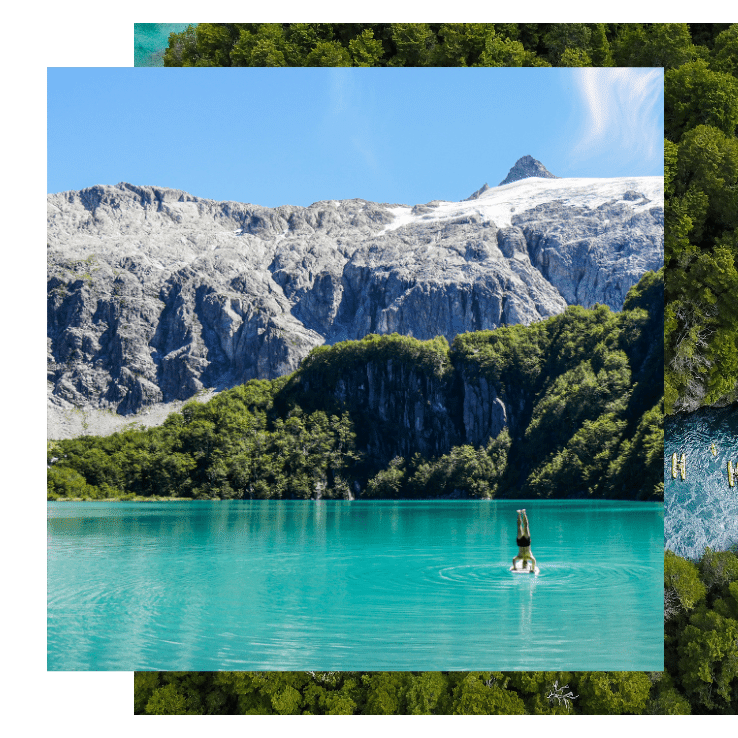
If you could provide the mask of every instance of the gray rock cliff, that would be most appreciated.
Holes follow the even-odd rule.
[[[499,188],[482,188],[472,199],[458,203],[438,201],[412,207],[355,200],[318,202],[308,207],[266,207],[202,199],[178,190],[122,184],[48,195],[48,375],[50,408],[102,408],[124,415],[163,403],[184,400],[207,388],[218,390],[256,378],[273,378],[293,371],[314,346],[376,333],[401,333],[424,339],[443,334],[450,342],[457,333],[545,319],[574,303],[590,306],[598,301],[620,310],[626,292],[647,269],[658,269],[663,262],[663,188],[660,178],[622,178],[611,180],[528,179]],[[475,424],[473,402],[464,411]]]
[[[323,377],[313,378],[303,376],[300,380],[300,389],[305,392],[316,391],[332,397],[342,403],[358,404],[371,422],[362,423],[361,433],[365,438],[365,450],[368,455],[388,461],[397,455],[409,458],[416,452],[428,457],[440,455],[459,442],[461,437],[449,399],[451,389],[448,381],[420,367],[399,360],[387,359],[357,363],[333,384],[325,382]]]

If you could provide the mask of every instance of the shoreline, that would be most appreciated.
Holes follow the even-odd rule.
[[[429,501],[478,502],[523,502],[527,503],[544,502],[616,502],[632,504],[636,503],[653,504],[664,504],[662,500],[634,500],[618,498],[604,498],[586,499],[578,497],[560,498],[480,498],[423,497],[403,498],[368,498],[349,500],[342,498],[323,498],[319,499],[309,498],[216,498],[200,499],[177,497],[165,497],[161,496],[145,497],[138,497],[132,498],[116,497],[112,498],[74,498],[62,497],[54,499],[47,498],[47,502],[180,502],[248,502],[270,501],[279,502],[306,502],[310,503],[325,502],[405,502],[412,501],[425,502]]]
[[[123,497],[101,498],[73,498],[63,497],[47,499],[47,503],[50,502],[153,502],[176,501],[198,501],[191,498],[154,496],[152,497],[142,497],[141,496],[128,498]],[[221,501],[223,498],[215,498],[213,499],[204,501]]]
[[[190,25],[194,27],[199,24],[163,23],[134,23],[134,37],[133,41],[134,53],[134,67],[144,67],[163,68],[163,53],[168,49],[170,33],[182,33]]]

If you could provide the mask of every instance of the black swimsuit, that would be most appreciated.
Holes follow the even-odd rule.
[[[516,542],[519,547],[529,547],[531,543],[531,541],[530,537],[521,537],[516,539]]]

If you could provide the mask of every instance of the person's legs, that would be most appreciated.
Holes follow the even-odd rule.
[[[519,546],[519,550],[518,555],[513,558],[513,568],[517,568],[534,570],[536,566],[536,561],[530,550],[530,534],[529,523],[525,509],[517,510],[517,542]]]
[[[522,512],[523,532],[522,536],[527,537],[525,538],[530,538],[530,534],[528,518],[525,510],[523,508]],[[519,532],[519,536],[521,535]]]

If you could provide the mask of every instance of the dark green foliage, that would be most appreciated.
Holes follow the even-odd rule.
[[[419,341],[410,337],[395,333],[388,335],[369,334],[360,341],[346,341],[330,346],[320,346],[313,350],[302,362],[300,367],[299,380],[308,379],[318,392],[327,387],[331,387],[344,375],[351,372],[357,365],[372,362],[382,363],[391,360],[398,363],[410,364],[439,378],[443,377],[451,368],[449,362],[449,345],[445,338],[441,336],[427,341]],[[293,375],[293,381],[298,378]]]
[[[369,497],[384,498],[398,498],[402,496],[405,478],[404,461],[403,457],[396,457],[391,460],[387,469],[380,470],[377,474],[368,481],[367,488],[365,496]]]
[[[679,201],[679,212],[676,216],[684,226],[679,243],[674,244],[673,269],[667,270],[665,322],[665,388],[667,412],[697,403],[710,404],[723,397],[732,397],[738,376],[738,337],[735,330],[738,318],[738,309],[734,296],[738,287],[738,247],[735,217],[722,211],[711,212],[712,203],[723,203],[725,207],[738,207],[733,190],[737,185],[738,141],[726,138],[717,130],[700,127],[684,137],[686,145],[693,145],[692,136],[702,134],[714,143],[701,162],[697,151],[690,152],[690,160],[695,171],[690,186]],[[709,151],[718,156],[719,145],[724,143],[733,159],[716,161],[711,168]],[[699,241],[710,246],[697,246],[690,241],[698,233]],[[717,238],[717,227],[725,228]]]
[[[605,24],[569,23],[553,23],[543,37],[547,50],[548,59],[555,66],[610,66],[614,63],[606,30]]]
[[[665,75],[665,108],[668,112],[665,122],[665,135],[670,141],[678,142],[684,132],[700,125],[714,126],[728,135],[734,133],[738,120],[738,81],[731,74],[713,71],[704,59],[698,59],[667,71]]]
[[[101,496],[98,489],[88,484],[83,476],[73,468],[57,465],[49,469],[47,475],[47,497],[51,500],[62,498],[77,498],[94,499]]]
[[[255,24],[202,24],[171,36],[164,60],[166,66],[284,66],[344,65],[367,66],[568,66],[663,66],[673,68],[708,53],[719,33],[726,35],[728,24],[695,24],[691,37],[689,24],[523,23],[398,23],[346,24],[290,23]],[[714,49],[724,66],[730,66],[732,38],[727,35]]]
[[[600,458],[603,464],[607,463],[605,486],[608,496],[615,498],[630,498],[633,494],[638,499],[663,500],[663,487],[662,464],[664,449],[663,418],[663,403],[660,402],[642,415],[633,435],[629,438],[624,438],[616,453],[609,453],[605,441],[600,441],[603,448]],[[604,438],[612,437],[613,420],[603,418],[608,422],[604,427]]]
[[[506,689],[508,679],[500,672],[470,672],[460,674],[453,692],[452,714],[493,715],[515,714],[519,715],[525,712],[523,700],[512,690]]]
[[[631,714],[672,715],[701,714],[737,714],[738,702],[738,555],[733,552],[713,552],[708,549],[697,564],[665,551],[665,592],[679,590],[679,613],[665,622],[665,672],[213,672],[136,672],[134,679],[134,714],[343,714],[370,715],[463,714],[589,714],[608,715]]]
[[[494,498],[498,493],[501,481],[507,469],[507,461],[511,443],[509,433],[504,429],[496,439],[490,439],[486,447],[475,448],[469,445],[459,446],[452,449],[450,453],[434,460],[427,461],[416,458],[412,466],[412,474],[408,476],[409,496],[420,497],[431,495],[448,497],[462,494],[466,497],[482,499]]]
[[[375,66],[472,65],[478,62],[487,38],[496,34],[491,24],[434,24],[412,23],[377,24],[320,24],[314,23],[276,24],[203,23],[170,36],[169,46],[164,55],[164,66]],[[511,30],[517,32],[516,24],[509,24]]]
[[[667,413],[737,399],[738,375],[738,315],[734,296],[738,287],[738,244],[736,237],[738,202],[738,141],[735,134],[738,121],[737,39],[738,25],[714,24],[691,24],[695,45],[691,59],[672,65],[665,76],[665,168],[666,220],[665,264],[667,269],[665,319],[665,409]]]
[[[738,574],[738,555],[733,551],[715,552],[707,548],[699,561],[694,564],[667,551],[665,555],[665,603],[671,603],[665,618],[665,665],[673,682],[671,701],[676,708],[681,704],[672,693],[676,689],[682,700],[686,699],[693,714],[735,714],[738,704]]]
[[[454,497],[599,497],[641,499],[662,499],[660,454],[663,448],[660,406],[662,395],[660,336],[661,274],[648,273],[627,297],[628,310],[618,314],[601,305],[591,310],[575,307],[545,322],[457,336],[452,351],[443,336],[425,342],[401,335],[375,336],[312,350],[295,374],[272,381],[257,380],[223,392],[207,403],[190,402],[158,428],[129,430],[103,438],[87,437],[56,442],[49,452],[48,499],[94,499],[114,497],[220,499],[283,498],[295,499],[368,497],[373,498]],[[465,442],[464,393],[474,393],[483,383],[511,409],[507,426],[475,447]],[[437,454],[420,453],[430,446]],[[416,413],[411,423],[404,415]]]
[[[577,708],[584,714],[642,714],[648,698],[652,682],[644,672],[585,672],[578,675],[576,683],[580,699],[577,703]]]
[[[652,315],[660,314],[663,303],[664,288],[663,279],[663,271],[657,272],[646,272],[642,277],[637,284],[632,287],[627,294],[623,306],[623,311],[633,311],[637,309],[643,310]]]
[[[590,310],[571,306],[564,314],[530,327],[517,326],[456,337],[451,355],[455,368],[472,381],[486,379],[510,405],[517,403],[523,409],[517,418],[511,418],[511,443],[504,478],[497,484],[497,496],[554,497],[600,497],[642,499],[663,499],[663,431],[662,424],[663,362],[661,353],[663,273],[647,273],[626,298],[627,309],[616,315],[603,305]]]
[[[233,498],[272,497],[309,498],[315,496],[344,496],[348,488],[340,475],[343,469],[357,460],[351,421],[346,414],[329,416],[321,411],[305,414],[295,405],[285,417],[275,417],[271,413],[273,394],[284,382],[255,380],[221,394],[205,405],[192,401],[179,413],[172,414],[161,427],[144,430],[131,430],[101,438],[87,437],[57,442],[53,447],[58,460],[50,466],[48,474],[48,495],[50,499],[115,497],[125,493],[141,497]]]

